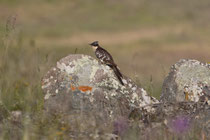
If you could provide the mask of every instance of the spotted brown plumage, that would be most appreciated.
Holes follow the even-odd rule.
[[[115,74],[122,85],[124,85],[123,80],[122,82],[123,77],[116,64],[115,64],[113,59],[110,53],[101,47],[98,43],[98,41],[96,41],[90,44],[93,48],[93,49],[95,52],[96,57],[100,60],[100,62],[109,66],[112,68]]]

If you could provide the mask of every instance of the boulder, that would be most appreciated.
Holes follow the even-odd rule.
[[[162,89],[161,99],[160,97],[161,102],[174,102],[179,101],[177,102],[184,101],[191,101],[198,102],[202,96],[207,103],[210,104],[209,100],[208,99],[210,95],[210,66],[209,64],[200,62],[196,60],[188,60],[182,59],[174,65],[172,66],[169,74],[164,81]]]
[[[47,112],[56,113],[56,112],[63,113],[83,112],[84,113],[93,111],[98,114],[104,116],[110,117],[117,116],[127,116],[131,112],[132,108],[137,108],[146,106],[154,103],[158,103],[158,100],[148,95],[145,90],[138,86],[130,79],[125,76],[124,77],[123,81],[125,85],[121,85],[114,73],[112,69],[108,66],[100,63],[95,59],[90,56],[77,54],[73,55],[73,54],[59,60],[56,66],[51,68],[43,78],[42,81],[42,88],[45,94],[44,98],[45,100],[44,106]],[[149,112],[153,109],[146,107],[145,109]]]

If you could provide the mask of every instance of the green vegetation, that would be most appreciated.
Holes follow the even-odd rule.
[[[95,40],[99,40],[101,44],[111,52],[123,73],[129,76],[154,96],[158,98],[161,92],[162,81],[169,71],[169,67],[181,58],[190,58],[197,59],[201,61],[210,62],[210,39],[209,23],[210,1],[206,0],[199,1],[197,0],[186,1],[180,0],[173,1],[163,0],[156,1],[148,0],[117,1],[117,0],[51,0],[0,0],[0,96],[0,118],[6,118],[9,113],[16,110],[22,110],[24,115],[22,126],[24,129],[13,131],[10,126],[12,122],[6,119],[3,124],[4,132],[0,132],[0,139],[10,139],[10,135],[19,135],[23,140],[35,136],[31,139],[38,139],[44,136],[52,140],[53,133],[62,139],[68,126],[64,126],[59,122],[60,118],[47,119],[42,113],[43,103],[43,95],[40,80],[50,67],[56,64],[56,61],[65,56],[72,53],[77,49],[77,53],[81,53],[94,56],[91,49],[87,44]],[[34,120],[28,119],[27,114],[38,117]],[[29,131],[40,134],[40,136],[29,133]]]

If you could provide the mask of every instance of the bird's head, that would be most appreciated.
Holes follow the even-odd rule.
[[[92,46],[93,50],[96,50],[99,46],[98,41],[95,41],[90,44],[88,45]]]
[[[98,41],[95,41],[90,44],[89,45],[97,47],[99,46]]]

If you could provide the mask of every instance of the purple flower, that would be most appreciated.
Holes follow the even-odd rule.
[[[190,118],[187,116],[177,116],[171,120],[169,124],[169,126],[172,130],[174,132],[180,134],[182,134],[186,132],[190,129]]]
[[[127,129],[128,127],[128,120],[123,117],[120,117],[113,122],[114,132],[113,133],[117,135],[123,135]]]

